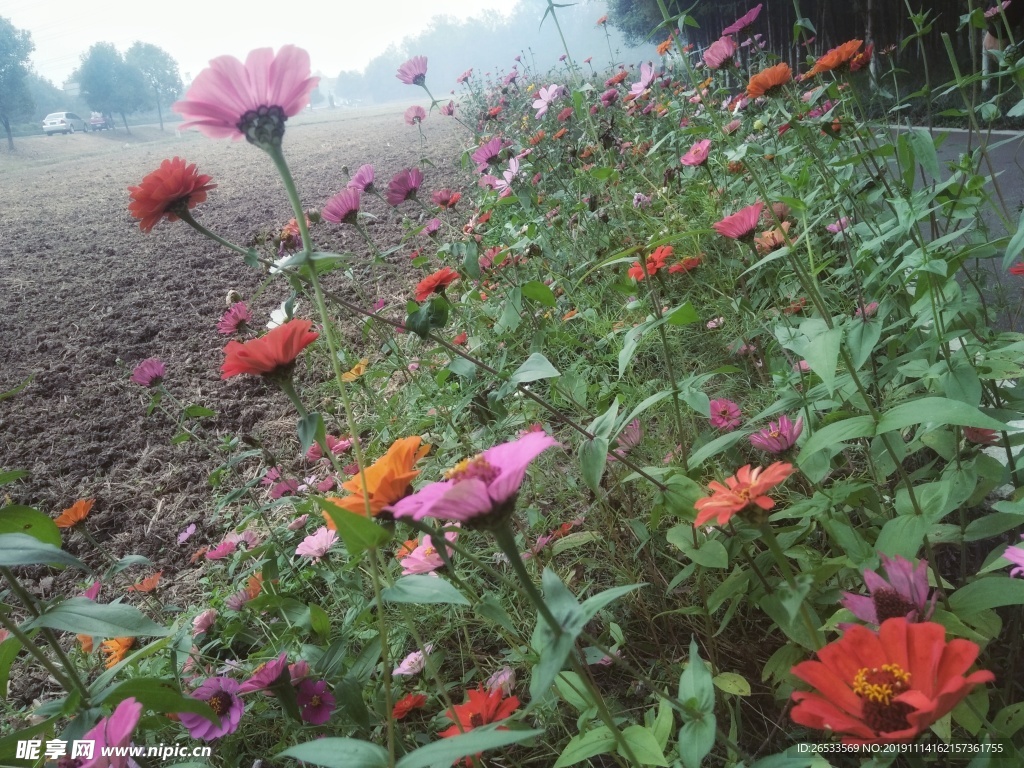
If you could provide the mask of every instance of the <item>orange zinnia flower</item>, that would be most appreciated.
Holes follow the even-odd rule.
[[[608,79],[605,84],[608,88],[622,83],[629,75],[627,70],[623,69]]]
[[[142,580],[138,583],[131,586],[127,587],[127,591],[132,591],[148,593],[154,590],[158,584],[162,575],[162,571],[159,571],[154,574]]]
[[[363,358],[351,369],[347,372],[343,373],[341,377],[343,381],[351,383],[355,381],[365,374],[367,370],[369,362],[368,358]]]
[[[94,647],[94,641],[92,636],[82,634],[78,634],[76,637],[81,646],[83,653],[88,654],[92,652]]]
[[[312,324],[310,320],[293,319],[276,327],[263,336],[246,342],[230,341],[225,348],[225,360],[221,368],[223,380],[239,374],[260,375],[274,377],[284,374],[289,374],[296,359],[303,349],[318,338],[318,333],[311,330]]]
[[[218,185],[209,183],[213,177],[197,173],[196,164],[188,165],[183,158],[164,159],[159,168],[144,177],[140,185],[127,188],[131,196],[129,211],[133,217],[140,220],[140,229],[147,233],[164,218],[175,222],[196,205],[206,200],[207,192]]]
[[[812,69],[807,73],[806,77],[810,77],[837,69],[850,63],[858,53],[862,44],[862,40],[854,39],[830,50],[819,58]]]
[[[852,625],[841,638],[818,651],[818,660],[801,662],[791,669],[790,673],[813,686],[814,692],[798,691],[792,694],[795,705],[791,711],[793,721],[806,727],[838,733],[845,744],[885,744],[910,742],[947,714],[978,685],[993,682],[995,678],[992,672],[982,669],[964,676],[978,657],[979,645],[966,639],[945,640],[945,627],[933,622],[911,623],[903,616],[883,621],[877,634],[862,626]]]
[[[386,506],[393,504],[408,495],[412,481],[420,472],[412,466],[429,452],[430,445],[422,445],[420,436],[410,436],[395,441],[384,456],[364,470],[362,481],[358,474],[342,484],[342,488],[353,494],[342,498],[327,497],[327,501],[352,513],[366,515],[367,502],[363,494],[363,479],[369,496],[369,512],[375,516]],[[324,516],[328,529],[337,530],[333,520],[324,512]]]
[[[750,464],[740,468],[735,475],[726,480],[726,486],[714,480],[708,485],[712,495],[698,500],[695,505],[698,512],[694,525],[701,526],[714,518],[717,525],[723,525],[729,521],[733,515],[747,511],[768,510],[774,507],[775,501],[764,494],[790,476],[795,470],[791,464],[783,462],[776,462],[765,469],[758,467],[752,470]]]
[[[528,141],[531,146],[536,146],[546,137],[545,131],[539,129],[534,135],[530,137]]]
[[[787,63],[783,62],[766,69],[751,77],[746,90],[747,94],[750,98],[755,98],[772,95],[785,84],[792,80],[792,71]]]
[[[55,523],[58,528],[68,528],[72,527],[86,518],[90,512],[95,502],[95,499],[83,499],[75,502],[71,507],[64,509],[60,515],[56,518]]]
[[[673,39],[670,35],[670,37],[663,41],[658,45],[656,50],[658,54],[663,56],[668,53],[673,43]]]
[[[608,16],[606,15],[601,15],[603,16],[599,17],[596,23],[596,26],[602,26],[606,24],[608,20]]]
[[[246,589],[246,593],[250,600],[255,599],[262,592],[263,582],[263,577],[262,573],[258,573],[248,578]]]
[[[567,128],[560,128],[552,137],[553,140],[559,140],[565,136],[567,132]]]
[[[134,646],[135,640],[133,637],[124,637],[120,638],[113,638],[102,642],[102,651],[107,658],[106,668],[110,669],[122,661],[130,649]]]
[[[418,303],[426,300],[432,293],[441,292],[459,278],[459,273],[449,267],[444,267],[428,276],[417,284],[415,298]]]
[[[395,553],[395,560],[401,560],[410,555],[419,545],[418,539],[411,539],[404,542]]]

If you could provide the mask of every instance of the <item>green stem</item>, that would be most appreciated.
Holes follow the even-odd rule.
[[[229,249],[245,256],[249,256],[249,251],[225,239],[214,233],[199,223],[194,219],[189,211],[186,209],[177,213],[180,219],[192,227],[201,234],[223,246]]]
[[[759,526],[762,536],[778,565],[780,570],[793,593],[796,594],[798,588],[795,575],[770,526],[765,523]],[[800,609],[801,617],[817,649],[821,649],[825,645],[804,601],[801,600]]]

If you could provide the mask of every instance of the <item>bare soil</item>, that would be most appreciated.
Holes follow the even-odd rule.
[[[146,415],[150,392],[128,381],[135,364],[156,356],[167,364],[166,387],[183,402],[199,404],[217,412],[201,426],[213,442],[242,433],[262,437],[276,425],[296,423],[284,395],[250,376],[220,381],[225,338],[215,330],[230,289],[248,300],[259,328],[290,291],[282,281],[257,294],[267,276],[181,222],[164,222],[145,235],[128,213],[128,188],[175,154],[193,162],[219,185],[193,213],[205,226],[231,241],[247,246],[277,230],[293,216],[282,185],[267,155],[244,142],[216,141],[169,126],[84,134],[18,139],[15,152],[0,151],[0,393],[28,380],[23,392],[0,403],[0,470],[26,469],[30,476],[0,490],[13,503],[29,505],[54,516],[80,498],[97,499],[87,527],[115,558],[136,553],[150,558],[170,585],[190,567],[188,557],[199,545],[218,543],[228,521],[211,519],[212,497],[207,476],[223,460],[198,441],[170,445],[177,425],[159,410]],[[367,109],[318,111],[291,118],[285,138],[285,151],[306,209],[319,209],[348,179],[343,169],[373,163],[381,186],[396,172],[426,160],[424,192],[457,184],[461,136],[452,121],[433,115],[422,125],[426,143],[401,117],[406,104]],[[371,235],[382,250],[399,243],[407,229],[403,215],[421,217],[423,209],[408,202],[399,213],[375,199],[364,199]],[[413,242],[390,256],[381,291],[398,313],[416,278],[408,265]],[[313,230],[318,249],[349,251],[364,259],[366,247],[350,228],[323,223]],[[59,576],[56,585],[37,572],[28,585],[41,594],[72,586],[72,574]],[[104,560],[74,534],[65,538],[68,549],[98,567]],[[338,272],[327,276],[330,288],[351,293],[351,280]],[[177,535],[192,522],[199,529],[185,547],[177,545]],[[187,606],[188,591],[174,595]]]

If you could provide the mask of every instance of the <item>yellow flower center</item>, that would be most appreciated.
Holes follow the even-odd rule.
[[[500,473],[500,469],[493,466],[481,455],[461,461],[452,468],[444,473],[445,479],[458,483],[470,479],[478,479],[489,485]]]
[[[886,705],[890,704],[895,697],[909,688],[910,674],[905,671],[897,664],[887,664],[879,668],[861,668],[855,676],[852,687],[855,694],[869,702]]]

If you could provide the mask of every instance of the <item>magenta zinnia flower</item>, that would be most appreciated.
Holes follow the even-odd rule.
[[[217,326],[218,332],[225,335],[234,335],[245,330],[247,325],[252,319],[251,313],[244,302],[239,301],[233,304],[222,316]]]
[[[730,431],[738,427],[742,421],[740,407],[734,402],[724,398],[710,400],[710,421],[713,426],[724,431]]]
[[[489,165],[497,165],[499,161],[499,156],[503,147],[502,141],[500,137],[495,137],[483,144],[475,151],[471,155],[471,160],[477,164],[477,171],[482,172],[486,170]]]
[[[600,100],[603,106],[610,107],[618,99],[619,95],[618,91],[614,88],[609,88],[600,95]]]
[[[299,544],[294,553],[299,556],[310,557],[314,563],[319,562],[320,558],[324,557],[333,544],[337,541],[337,533],[333,530],[329,529],[325,526],[321,526],[315,533],[308,536]]]
[[[81,738],[93,744],[93,757],[83,763],[83,766],[111,768],[124,768],[135,763],[129,759],[128,755],[105,755],[105,748],[127,748],[131,742],[131,736],[141,716],[143,706],[133,696],[121,701],[109,717],[101,718],[97,724]]]
[[[425,82],[425,77],[427,70],[427,65],[428,59],[424,56],[416,56],[407,61],[400,67],[396,76],[402,83],[423,86]]]
[[[701,166],[706,162],[711,144],[710,139],[705,139],[695,142],[687,152],[679,158],[682,165],[694,167]]]
[[[752,238],[758,224],[758,220],[764,206],[764,202],[758,202],[739,211],[714,224],[713,228],[721,235],[732,239],[745,240]]]
[[[300,112],[309,102],[309,95],[320,79],[310,76],[310,60],[307,52],[292,45],[285,45],[274,55],[272,48],[261,48],[250,52],[244,65],[233,56],[221,56],[210,61],[210,66],[197,76],[183,100],[173,103],[172,108],[186,119],[181,128],[195,127],[205,135],[214,138],[230,137],[235,140],[242,138],[259,146],[279,145],[283,136],[285,119]]]
[[[938,593],[932,595],[929,601],[928,564],[926,560],[910,561],[898,556],[892,559],[881,553],[880,558],[886,574],[886,579],[874,571],[864,571],[863,577],[870,594],[866,596],[845,592],[841,603],[859,619],[869,624],[880,625],[887,619],[904,617],[910,622],[928,621],[933,613]]]
[[[420,105],[413,105],[406,110],[404,114],[405,122],[409,125],[415,125],[422,122],[426,117],[426,112]]]
[[[703,58],[706,65],[711,69],[718,69],[728,64],[731,64],[734,56],[738,48],[734,39],[728,36],[724,36],[710,45],[704,53]]]
[[[325,440],[329,452],[334,455],[339,455],[349,450],[352,446],[352,440],[344,438],[337,438],[331,435],[326,435]],[[319,443],[313,443],[310,447],[306,454],[306,461],[315,462],[323,458],[323,453]]]
[[[1019,545],[1017,546],[1009,547],[1003,552],[1003,557],[1008,560],[1015,565],[1010,572],[1011,577],[1024,576],[1024,549]],[[1024,540],[1024,534],[1020,537]]]
[[[276,659],[259,665],[249,679],[242,683],[237,692],[243,694],[264,690],[273,686],[286,671],[288,666],[287,654],[282,652]]]
[[[795,444],[802,431],[803,422],[801,415],[795,423],[790,421],[787,416],[783,415],[778,422],[770,422],[768,427],[750,435],[749,440],[754,447],[775,454],[783,452]]]
[[[729,35],[741,32],[755,21],[763,7],[763,3],[760,3],[745,14],[732,24],[722,30],[722,35]]]
[[[450,101],[446,105],[442,105],[439,109],[441,115],[446,116],[454,116],[455,112],[455,106],[454,101]]]
[[[458,521],[468,525],[486,523],[493,518],[502,519],[512,511],[528,466],[540,453],[559,444],[553,437],[541,432],[532,432],[516,440],[490,448],[477,457],[461,462],[446,474],[446,480],[433,483],[387,508],[396,518],[411,517],[416,520],[429,517]]]
[[[423,181],[423,173],[417,168],[409,168],[401,171],[393,177],[389,183],[386,198],[387,202],[393,206],[397,206],[406,200],[415,198],[419,188]]]
[[[362,192],[372,193],[374,190],[374,182],[375,176],[374,167],[370,164],[366,164],[361,166],[351,178],[347,185],[348,188],[356,189]]]
[[[243,701],[237,696],[240,687],[239,683],[227,677],[216,677],[208,679],[192,693],[192,698],[206,702],[220,718],[219,726],[201,715],[188,712],[178,713],[179,720],[188,730],[192,738],[211,741],[236,731],[244,709]]]
[[[157,386],[162,380],[166,373],[166,365],[157,358],[150,358],[140,363],[134,370],[130,378],[131,381],[144,387],[149,388]]]
[[[301,682],[298,689],[296,698],[303,721],[316,725],[322,725],[330,719],[335,706],[335,698],[329,691],[325,680],[314,681],[307,679]]]
[[[343,190],[329,200],[322,210],[323,218],[334,223],[339,223],[355,224],[358,218],[361,200],[361,194],[359,188],[351,187]]]

